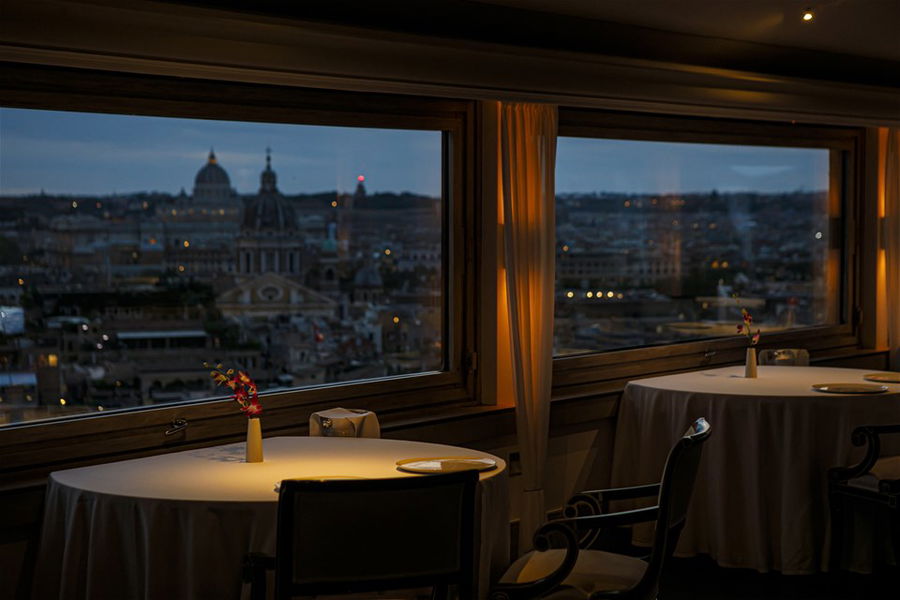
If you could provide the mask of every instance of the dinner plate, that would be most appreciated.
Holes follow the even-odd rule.
[[[860,383],[822,383],[812,385],[812,389],[816,391],[830,393],[860,393],[873,394],[886,392],[889,388],[885,385],[881,385]]]
[[[458,457],[435,457],[431,458],[414,458],[397,461],[397,470],[414,473],[445,473],[471,470],[484,471],[493,469],[497,467],[496,461],[492,458]]]
[[[872,373],[864,375],[863,378],[867,380],[888,383],[900,383],[900,373],[892,372],[884,372],[882,373]]]

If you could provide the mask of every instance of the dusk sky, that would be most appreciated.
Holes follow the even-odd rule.
[[[211,146],[240,194],[254,193],[259,187],[259,174],[265,164],[265,148],[270,147],[280,190],[287,194],[332,191],[353,191],[358,174],[366,175],[367,190],[440,195],[440,132],[430,131],[388,130],[95,114],[0,108],[0,194],[17,195],[45,191],[49,193],[109,194],[140,191],[191,192],[195,173],[204,165]],[[826,189],[828,178],[828,150],[560,138],[557,155],[557,190],[562,193],[604,191],[642,193],[755,190],[763,192]]]

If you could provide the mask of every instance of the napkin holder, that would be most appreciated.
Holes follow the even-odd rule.
[[[380,427],[376,414],[370,411],[361,409],[353,409],[335,408],[314,413],[309,417],[309,436],[336,437],[380,438]]]

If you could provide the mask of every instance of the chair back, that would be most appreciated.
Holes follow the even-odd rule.
[[[368,480],[284,480],[280,488],[275,565],[275,596],[280,599],[301,595],[339,594],[438,585],[459,584],[461,598],[470,595],[473,573],[475,487],[479,477],[476,471],[456,473]]]
[[[803,349],[768,349],[759,351],[758,362],[759,365],[785,366],[809,366],[809,354],[807,350]]]
[[[635,598],[656,598],[659,580],[664,563],[673,553],[684,525],[702,453],[703,443],[710,437],[711,425],[703,418],[698,418],[670,451],[663,472],[658,501],[659,510],[652,553],[647,569],[641,581],[632,592]]]

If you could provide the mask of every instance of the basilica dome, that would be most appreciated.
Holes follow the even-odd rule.
[[[205,186],[209,185],[226,186],[230,188],[230,180],[226,171],[218,164],[214,151],[210,150],[208,161],[197,173],[195,177],[195,186]]]
[[[196,173],[193,193],[193,199],[195,204],[203,205],[220,206],[229,201],[234,196],[230,183],[230,179],[226,171],[218,164],[214,151],[210,150],[207,163]]]

